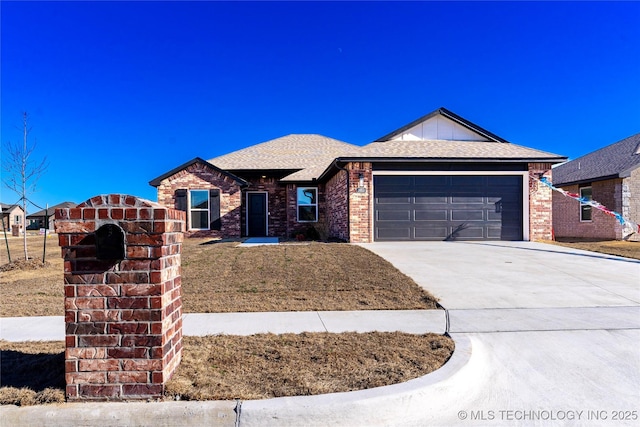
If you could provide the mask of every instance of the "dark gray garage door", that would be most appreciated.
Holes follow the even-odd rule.
[[[374,176],[374,228],[376,241],[422,240],[522,240],[522,176]]]

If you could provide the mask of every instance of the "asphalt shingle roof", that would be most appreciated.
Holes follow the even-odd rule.
[[[63,202],[53,206],[48,207],[48,214],[45,214],[45,209],[43,209],[34,213],[27,215],[27,218],[34,217],[40,217],[49,216],[55,214],[55,210],[58,208],[74,208],[78,205],[77,204],[72,202]]]
[[[510,159],[519,160],[547,160],[560,161],[565,158],[556,154],[533,149],[510,143],[473,141],[427,140],[421,141],[397,141],[375,142],[364,146],[360,152],[360,156],[375,158],[379,157],[400,158],[445,159],[495,159],[506,160]]]
[[[224,170],[292,170],[296,172],[286,177],[283,181],[308,180],[318,177],[329,165],[335,158],[356,153],[361,147],[317,134],[292,134],[268,141],[209,160],[208,162]]]
[[[554,185],[564,185],[574,183],[619,177],[626,177],[631,171],[640,166],[640,133],[634,135],[590,153],[558,166],[553,169],[553,181]]]

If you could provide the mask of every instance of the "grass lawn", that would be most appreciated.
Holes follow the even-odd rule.
[[[429,294],[383,259],[361,247],[345,244],[324,244],[320,243],[265,246],[238,248],[236,243],[205,244],[209,239],[186,239],[183,246],[182,263],[183,308],[185,312],[230,312],[401,309],[426,309],[435,307],[435,299]],[[35,270],[3,270],[0,279],[0,317],[37,316],[64,316],[63,263],[56,236],[47,238],[46,266]],[[30,257],[42,257],[43,238],[35,236],[28,239]],[[21,257],[22,240],[15,238],[9,240],[13,261]],[[7,263],[6,248],[1,248],[0,266]]]
[[[636,259],[640,259],[640,242],[624,241],[591,241],[577,240],[564,239],[556,241],[546,241],[543,243],[549,243],[567,247],[601,253],[606,254],[619,256]]]
[[[166,400],[207,400],[260,399],[284,396],[311,395],[358,390],[404,382],[436,370],[448,360],[454,348],[454,342],[449,338],[434,334],[416,335],[400,333],[348,333],[340,334],[318,333],[297,334],[263,334],[246,337],[230,336],[184,337],[183,359],[176,373],[167,385]],[[13,343],[0,341],[0,348],[2,363],[0,397],[0,404],[27,405],[64,402],[64,341]]]
[[[432,334],[375,333],[357,334],[304,333],[276,335],[184,337],[183,363],[167,386],[167,399],[199,400],[222,399],[258,399],[279,396],[307,395],[356,390],[403,382],[432,372],[448,360],[454,347],[453,341],[446,337]],[[238,248],[235,243],[206,244],[207,239],[187,239],[183,247],[183,306],[186,312],[277,311],[387,309],[427,309],[435,307],[435,299],[384,260],[357,245],[314,243]],[[0,404],[29,405],[64,401],[64,342],[1,343]],[[0,280],[0,316],[63,315],[63,264],[55,236],[47,239],[47,265],[35,270],[7,269],[6,249],[1,251],[0,261],[3,271]],[[43,241],[41,237],[29,237],[30,257],[41,257]],[[13,261],[20,258],[21,239],[9,239]]]

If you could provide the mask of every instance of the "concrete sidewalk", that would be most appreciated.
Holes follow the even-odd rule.
[[[372,331],[389,332],[396,331],[419,334],[430,332],[441,334],[445,332],[445,310],[418,310],[372,311],[326,311],[262,313],[217,313],[205,314],[187,313],[183,315],[183,332],[185,336],[199,336],[225,334],[230,335],[249,335],[263,333],[275,333],[330,332],[334,333],[349,332],[368,332]],[[65,334],[64,318],[60,315],[51,317],[34,317],[0,318],[0,339],[11,341],[64,340]]]

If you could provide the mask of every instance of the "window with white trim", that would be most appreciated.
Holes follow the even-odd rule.
[[[318,218],[317,188],[305,187],[299,187],[297,190],[297,216],[298,222],[317,222]]]
[[[190,230],[221,230],[220,205],[220,190],[216,189],[177,189],[175,192],[175,209],[186,212],[187,222],[187,228]]]
[[[189,204],[190,210],[190,228],[196,230],[209,230],[209,190],[189,190],[190,200]]]
[[[589,205],[581,203],[580,206],[580,221],[592,221],[592,207]],[[589,187],[584,187],[580,188],[580,198],[587,200],[592,200],[592,186],[587,186]]]

